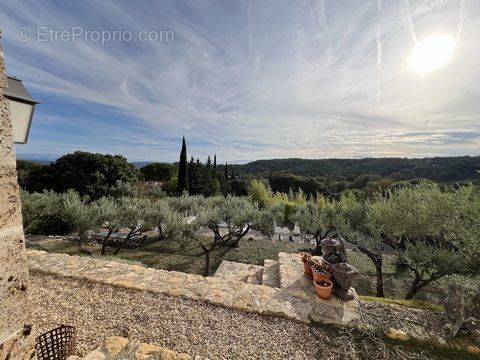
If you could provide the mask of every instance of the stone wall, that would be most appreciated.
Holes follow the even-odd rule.
[[[32,345],[32,329],[29,323],[28,289],[28,277],[19,192],[17,182],[16,163],[8,103],[3,94],[7,82],[5,68],[3,52],[0,44],[0,265],[0,359],[23,359],[30,358]]]
[[[335,297],[328,300],[322,300],[317,297],[311,280],[303,275],[303,265],[299,254],[279,253],[279,263],[280,273],[285,279],[280,279],[281,288],[273,288],[269,286],[252,284],[215,277],[204,277],[200,275],[156,269],[95,258],[63,254],[34,250],[28,250],[28,265],[31,272],[38,272],[114,285],[120,287],[147,291],[172,296],[181,297],[191,300],[202,301],[215,305],[240,311],[282,317],[305,323],[318,322],[339,325],[346,325],[358,319],[358,295],[354,301],[346,302]]]

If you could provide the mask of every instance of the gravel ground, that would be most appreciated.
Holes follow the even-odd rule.
[[[75,325],[77,332],[77,355],[85,355],[100,345],[106,337],[116,335],[156,344],[180,352],[217,359],[363,359],[371,358],[406,359],[418,358],[414,351],[410,353],[398,346],[386,345],[379,339],[354,330],[342,332],[329,327],[310,326],[283,319],[239,312],[198,302],[141,291],[122,289],[116,287],[88,282],[56,277],[34,272],[31,276],[31,295],[34,306],[34,321],[37,332],[41,333],[61,324]],[[374,310],[375,306],[370,306],[371,311],[377,311],[380,323],[385,319],[385,308]],[[436,358],[423,353],[421,359]]]

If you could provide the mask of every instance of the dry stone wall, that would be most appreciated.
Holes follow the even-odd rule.
[[[204,301],[211,304],[246,312],[283,317],[305,323],[318,322],[339,325],[346,325],[358,318],[358,298],[352,301],[346,302],[334,297],[328,301],[319,299],[316,295],[312,283],[303,276],[303,266],[299,255],[279,253],[279,259],[289,264],[287,270],[282,272],[286,278],[289,271],[294,272],[294,275],[288,274],[289,283],[283,288],[273,288],[269,286],[251,284],[238,281],[232,281],[217,277],[205,277],[198,275],[172,271],[160,270],[90,257],[70,256],[66,254],[52,253],[35,250],[28,250],[28,263],[30,271],[37,271],[49,274],[80,279],[127,288],[142,290],[199,301]]]
[[[17,183],[16,164],[12,131],[8,102],[3,95],[7,82],[3,52],[0,45],[0,265],[0,359],[20,359],[29,358],[32,354],[32,329],[29,323],[30,318],[28,302],[28,277],[19,192]]]

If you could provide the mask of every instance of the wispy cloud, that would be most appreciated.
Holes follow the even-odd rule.
[[[32,0],[3,4],[0,15],[9,72],[22,78],[44,104],[39,106],[29,144],[16,149],[24,153],[62,153],[79,149],[123,154],[133,160],[176,160],[181,135],[188,138],[190,152],[199,158],[215,152],[226,160],[283,157],[415,156],[478,153],[471,140],[460,136],[458,141],[451,141],[453,132],[478,131],[479,97],[476,85],[480,79],[480,44],[477,39],[477,30],[480,25],[480,8],[476,1],[452,1],[390,2],[377,0],[281,2],[258,1],[212,2],[163,1],[134,3],[128,1],[38,2]],[[172,30],[176,36],[172,42],[109,42],[105,44],[89,41],[19,42],[16,33],[21,26],[32,28],[40,26],[67,30],[75,26],[93,30]],[[422,79],[406,71],[405,64],[412,46],[412,32],[420,38],[439,32],[455,34],[462,28],[452,64]]]

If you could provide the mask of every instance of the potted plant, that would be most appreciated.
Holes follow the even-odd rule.
[[[333,282],[331,280],[327,279],[322,279],[319,281],[314,281],[314,283],[316,290],[317,296],[321,299],[325,300],[329,300],[331,298],[331,294],[333,286]]]
[[[313,277],[312,266],[314,263],[314,261],[311,255],[307,253],[301,253],[301,256],[304,267],[304,274],[310,277]]]
[[[328,270],[323,262],[315,261],[313,266],[312,267],[313,277],[315,282],[317,282],[321,280],[322,279],[326,279],[330,280],[332,279],[332,275],[331,274]]]

